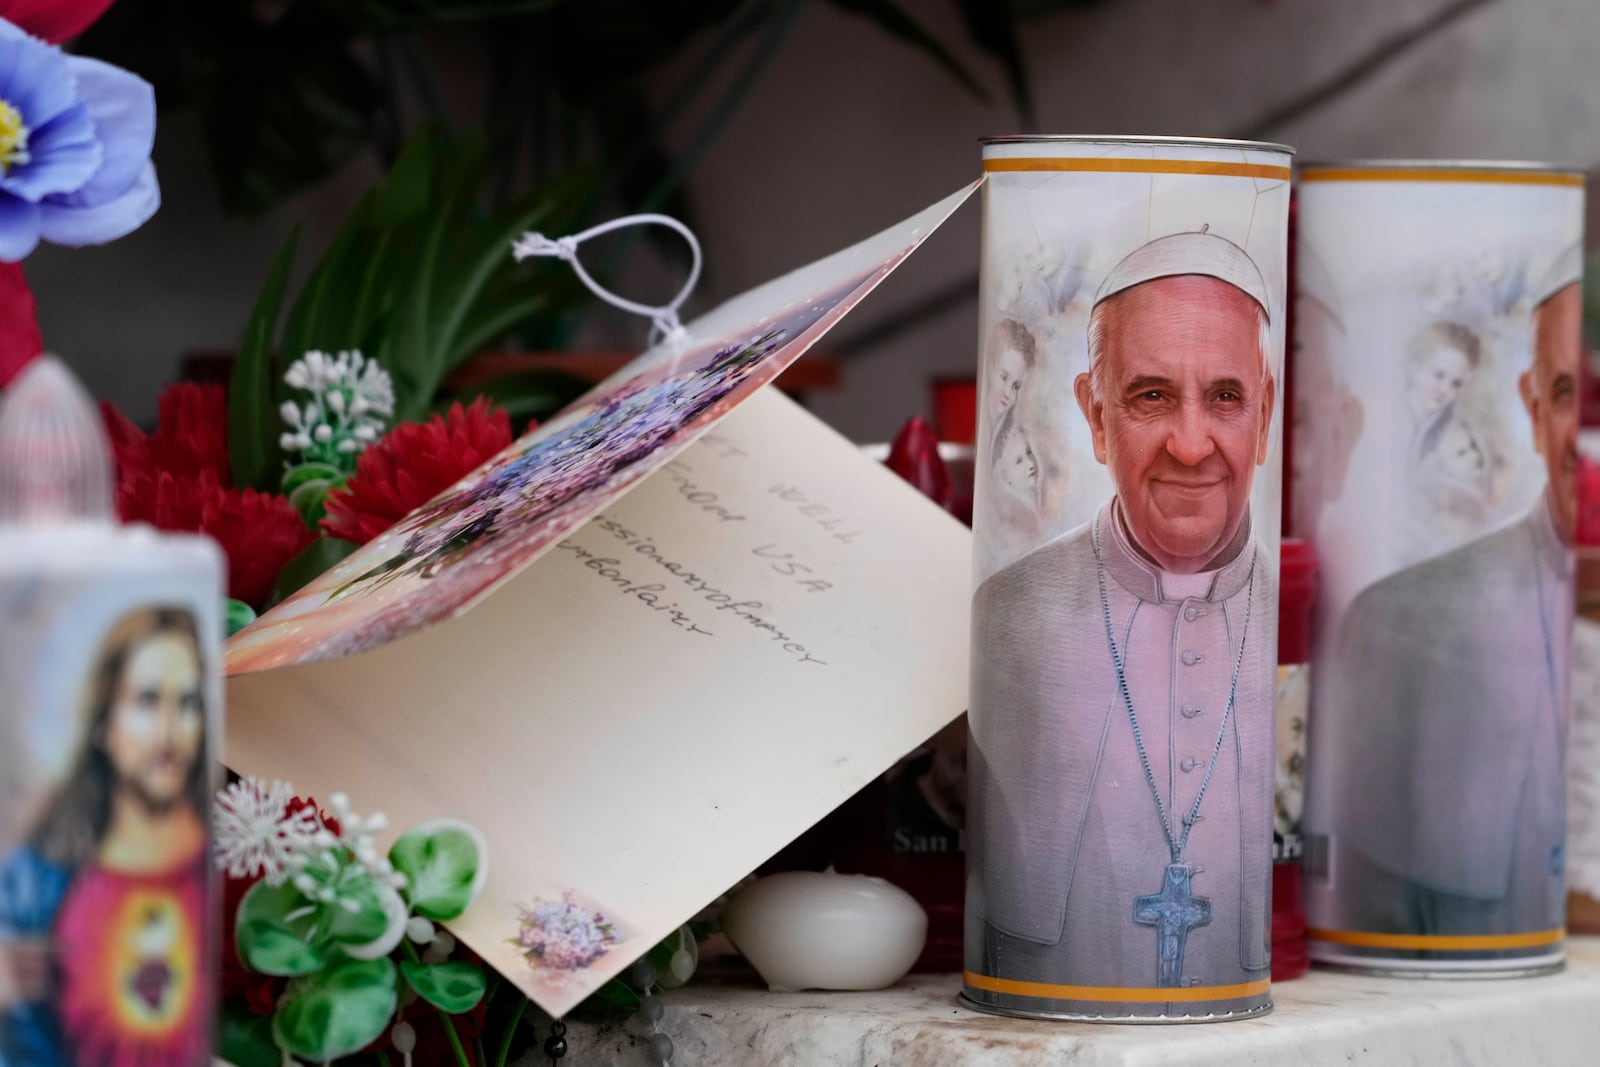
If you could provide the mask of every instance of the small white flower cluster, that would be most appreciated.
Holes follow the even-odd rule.
[[[311,809],[303,809],[291,815],[287,806],[294,796],[292,785],[276,780],[269,786],[247,777],[228,786],[218,794],[214,808],[216,866],[233,878],[264,878],[269,885],[281,885],[295,865],[294,858],[310,849],[316,834],[322,830],[320,821]]]
[[[407,880],[404,874],[395,870],[387,856],[377,851],[372,835],[383,832],[388,826],[387,817],[380,812],[364,818],[352,812],[347,794],[337,793],[330,796],[329,807],[341,830],[337,843],[348,850],[373,881],[398,890],[406,887]],[[332,835],[323,830],[329,839],[329,847],[333,844]]]
[[[289,430],[280,436],[280,445],[286,452],[299,453],[302,461],[320,461],[348,467],[354,456],[378,439],[394,411],[395,400],[391,376],[375,361],[366,359],[359,351],[341,351],[335,356],[313,349],[290,366],[283,379],[291,388],[312,394],[303,404],[286,400],[279,410]]]
[[[407,880],[376,847],[372,835],[387,828],[387,820],[381,813],[363,818],[352,811],[346,794],[334,794],[328,806],[341,831],[337,837],[310,806],[291,814],[287,809],[295,794],[291,784],[278,780],[267,785],[249,776],[225,788],[217,796],[214,811],[216,865],[234,879],[259,877],[275,887],[292,878],[294,886],[312,900],[356,910],[355,899],[346,899],[343,890],[359,881],[369,881],[398,890],[404,888]]]

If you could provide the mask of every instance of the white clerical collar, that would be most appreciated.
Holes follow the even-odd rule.
[[[1215,602],[1230,599],[1245,587],[1253,567],[1255,548],[1248,515],[1235,538],[1236,551],[1228,563],[1217,569],[1189,574],[1167,572],[1147,560],[1133,545],[1122,520],[1120,506],[1114,497],[1101,510],[1095,519],[1104,556],[1102,563],[1118,584],[1141,600],[1153,602],[1199,599]]]

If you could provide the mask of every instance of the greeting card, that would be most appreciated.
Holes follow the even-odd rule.
[[[487,838],[490,860],[484,892],[452,929],[548,1012],[562,1014],[965,707],[970,539],[966,529],[776,390],[761,389],[864,297],[968,197],[974,185],[861,243],[743,295],[688,325],[688,343],[660,345],[268,614],[229,644],[227,764],[239,773],[290,779],[315,796],[348,790],[401,826],[445,814],[474,824]]]

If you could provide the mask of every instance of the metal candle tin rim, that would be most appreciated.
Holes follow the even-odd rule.
[[[1297,164],[1299,171],[1334,170],[1489,171],[1502,171],[1508,173],[1531,173],[1587,176],[1587,169],[1579,165],[1521,160],[1382,158],[1344,159],[1333,158],[1308,160]]]
[[[1133,145],[1153,145],[1278,152],[1293,156],[1296,151],[1293,147],[1278,143],[1239,139],[1158,135],[1035,134],[1012,134],[982,137],[978,140],[982,146],[1046,143]]]

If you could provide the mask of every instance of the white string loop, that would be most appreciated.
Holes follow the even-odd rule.
[[[700,244],[692,231],[678,219],[661,214],[647,213],[626,216],[600,224],[576,234],[553,239],[537,232],[528,232],[513,242],[513,255],[518,262],[530,257],[552,257],[568,262],[580,280],[597,297],[617,308],[650,319],[652,324],[650,339],[652,345],[662,342],[679,347],[689,338],[679,316],[679,309],[697,284],[703,263]],[[686,241],[691,253],[691,267],[685,284],[667,304],[658,306],[646,305],[619,296],[598,283],[589,273],[578,258],[578,246],[589,239],[620,229],[637,225],[660,225],[674,230]]]

